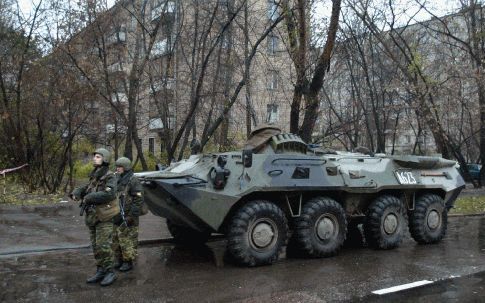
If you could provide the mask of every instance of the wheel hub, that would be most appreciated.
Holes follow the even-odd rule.
[[[427,217],[427,224],[430,229],[435,229],[439,227],[441,223],[441,219],[439,214],[438,211],[437,211],[433,209],[433,210],[430,211]]]
[[[268,246],[272,243],[275,236],[274,230],[272,224],[268,222],[259,222],[255,224],[251,234],[252,243],[258,248],[263,248]]]
[[[328,214],[325,214],[319,218],[316,223],[316,233],[318,237],[322,240],[327,240],[331,238],[337,233],[338,233],[338,227],[336,219]]]
[[[384,220],[384,231],[388,234],[392,234],[396,232],[398,225],[398,219],[396,215],[392,213],[391,213],[387,215]]]

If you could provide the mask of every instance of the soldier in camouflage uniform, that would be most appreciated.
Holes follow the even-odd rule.
[[[89,230],[91,243],[97,267],[96,274],[85,281],[88,283],[95,283],[101,281],[101,286],[106,286],[112,284],[116,278],[113,268],[114,254],[112,249],[113,219],[119,212],[119,210],[116,193],[117,189],[117,180],[115,174],[109,170],[110,155],[109,151],[103,148],[99,148],[93,154],[93,164],[94,168],[89,177],[89,183],[81,187],[75,189],[71,195],[74,200],[81,199],[86,206],[85,222]]]
[[[127,157],[121,157],[115,162],[116,170],[119,175],[117,186],[118,186],[118,194],[121,210],[121,215],[125,215],[115,220],[115,227],[113,241],[113,248],[117,262],[115,267],[119,267],[119,271],[130,271],[133,267],[133,263],[137,255],[139,215],[140,217],[143,201],[143,190],[139,181],[133,174],[131,162]]]

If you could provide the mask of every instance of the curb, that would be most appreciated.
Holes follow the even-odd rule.
[[[21,250],[17,251],[4,252],[0,252],[0,257],[6,257],[28,255],[33,254],[53,252],[64,251],[85,249],[89,249],[92,245],[79,245],[75,246],[59,247],[40,249],[36,250],[36,249]],[[138,246],[143,246],[156,244],[171,243],[175,243],[174,238],[170,237],[171,238],[165,238],[143,239],[138,241]],[[207,242],[214,241],[225,237],[222,235],[214,235],[209,238]]]
[[[448,217],[476,217],[485,216],[485,213],[480,213],[476,214],[448,214]]]
[[[89,249],[92,245],[86,244],[84,245],[69,246],[63,247],[58,247],[39,249],[31,249],[14,251],[0,252],[0,257],[19,255],[25,255],[32,254],[49,252],[64,251],[72,250]],[[156,239],[147,239],[139,240],[138,243],[140,246],[151,245],[149,244],[169,243],[173,242],[173,238],[160,238]]]

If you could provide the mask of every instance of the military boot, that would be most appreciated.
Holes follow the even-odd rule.
[[[116,279],[117,277],[114,271],[112,270],[108,270],[105,275],[103,279],[100,284],[102,286],[108,286],[112,284]]]
[[[105,270],[101,267],[98,266],[95,275],[94,275],[86,280],[86,283],[96,283],[100,281],[104,278],[106,274]]]
[[[118,269],[123,272],[129,271],[133,268],[133,264],[132,261],[125,261],[127,262],[123,262],[122,266]]]
[[[114,262],[114,267],[115,269],[119,269],[123,264],[123,262],[121,258],[116,258]]]

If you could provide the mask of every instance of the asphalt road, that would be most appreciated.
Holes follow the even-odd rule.
[[[89,246],[89,234],[84,222],[84,217],[79,216],[79,210],[78,203],[72,202],[67,203],[62,203],[33,206],[0,205],[0,255],[9,255],[17,253],[69,249],[73,249]],[[149,213],[140,218],[140,232],[139,239],[144,241],[171,237],[162,218],[153,215]]]
[[[116,283],[104,289],[98,285],[87,285],[84,280],[95,271],[92,254],[88,248],[50,252],[7,254],[0,255],[0,302],[88,302],[92,301],[131,302],[319,302],[342,301],[381,302],[483,302],[485,295],[485,216],[450,217],[447,237],[440,243],[433,245],[417,245],[408,235],[399,248],[388,251],[378,251],[367,248],[345,248],[335,257],[323,259],[307,259],[288,257],[271,266],[252,268],[238,267],[226,259],[223,240],[213,241],[204,246],[193,249],[178,247],[170,243],[141,246],[135,271],[128,273],[119,273]],[[418,281],[429,281],[429,284],[413,289],[380,295],[373,292]]]

